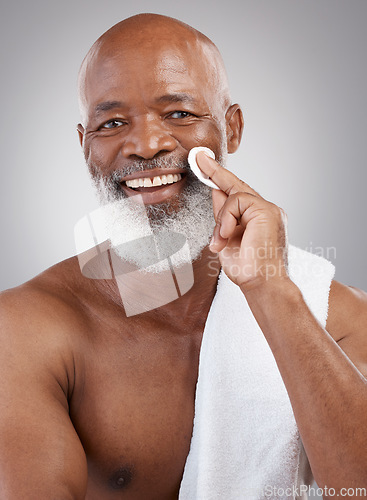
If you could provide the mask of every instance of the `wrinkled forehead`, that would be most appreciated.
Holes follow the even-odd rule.
[[[217,105],[223,95],[228,94],[228,85],[224,68],[213,48],[197,40],[186,41],[182,40],[161,41],[141,44],[138,40],[128,42],[123,39],[119,39],[107,45],[97,46],[87,57],[81,69],[79,81],[79,93],[82,115],[89,112],[100,101],[115,99],[117,93],[138,94],[145,100],[154,99],[161,93],[171,92],[189,92],[199,98]]]

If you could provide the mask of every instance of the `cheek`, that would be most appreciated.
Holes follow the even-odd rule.
[[[193,127],[184,127],[175,133],[175,138],[187,152],[192,148],[196,146],[204,146],[208,147],[214,151],[217,157],[223,153],[223,147],[226,147],[226,138],[225,131],[220,124],[212,120],[208,120]]]
[[[121,145],[115,135],[111,137],[106,137],[102,138],[98,137],[91,138],[85,142],[84,150],[84,154],[87,165],[95,170],[97,168],[102,173],[107,174],[113,170],[114,170],[114,163],[119,153]]]

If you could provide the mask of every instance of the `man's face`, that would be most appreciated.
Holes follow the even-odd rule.
[[[85,98],[82,103],[85,122],[84,126],[83,151],[93,178],[108,178],[113,181],[115,190],[123,196],[130,196],[140,192],[146,205],[165,203],[179,199],[188,183],[197,182],[189,172],[187,158],[189,150],[195,146],[207,146],[215,152],[217,158],[223,161],[226,155],[225,110],[212,81],[214,77],[212,68],[199,45],[196,51],[182,43],[163,44],[163,48],[156,44],[140,48],[138,44],[130,43],[124,48],[114,46],[106,49],[92,60],[85,79],[84,92]],[[145,187],[134,186],[143,179],[152,179],[155,186],[149,187],[151,181],[145,180]]]
[[[227,152],[225,110],[220,78],[204,47],[198,42],[187,43],[178,37],[165,36],[157,42],[142,43],[138,40],[119,40],[103,46],[88,64],[86,73],[83,79],[81,104],[85,130],[79,129],[86,161],[103,203],[121,200],[118,206],[106,219],[111,242],[115,248],[121,246],[123,237],[130,231],[137,233],[144,223],[132,205],[123,201],[140,193],[153,230],[181,233],[185,235],[189,243],[192,260],[196,259],[210,240],[214,224],[210,188],[200,183],[190,170],[187,159],[190,149],[196,146],[206,146],[214,151],[217,159],[224,165]],[[145,256],[135,254],[130,256],[121,255],[124,259],[131,260],[143,266]]]

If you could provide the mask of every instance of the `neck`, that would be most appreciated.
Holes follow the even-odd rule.
[[[193,262],[194,283],[191,289],[179,299],[167,305],[167,307],[178,308],[181,310],[181,314],[192,314],[196,312],[202,313],[203,309],[209,308],[216,292],[217,281],[220,270],[220,263],[217,254],[214,254],[206,247],[199,258]]]
[[[218,275],[220,271],[220,263],[217,255],[210,252],[209,248],[205,247],[199,258],[192,263],[194,282],[192,287],[186,293],[175,300],[155,309],[145,313],[151,315],[155,318],[161,317],[167,320],[178,318],[187,320],[190,324],[194,325],[207,316],[210,306],[215,294],[216,290]],[[116,280],[96,280],[95,284],[107,299],[111,300],[121,307],[123,307],[123,303]]]

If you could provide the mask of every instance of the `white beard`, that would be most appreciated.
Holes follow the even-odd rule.
[[[157,273],[168,270],[169,266],[167,259],[161,259],[152,263],[152,256],[156,250],[154,238],[141,239],[153,235],[163,235],[164,239],[165,254],[173,257],[174,267],[179,268],[199,258],[203,249],[209,244],[215,224],[212,205],[211,190],[195,178],[189,173],[187,180],[187,184],[178,198],[166,203],[144,206],[139,195],[121,198],[121,194],[114,191],[113,182],[100,177],[93,180],[103,207],[106,230],[115,252],[120,258],[132,264],[144,272]],[[179,233],[184,236],[188,244],[184,245],[179,252],[177,248],[177,240],[172,233]],[[173,201],[177,204],[178,208],[173,208]]]

